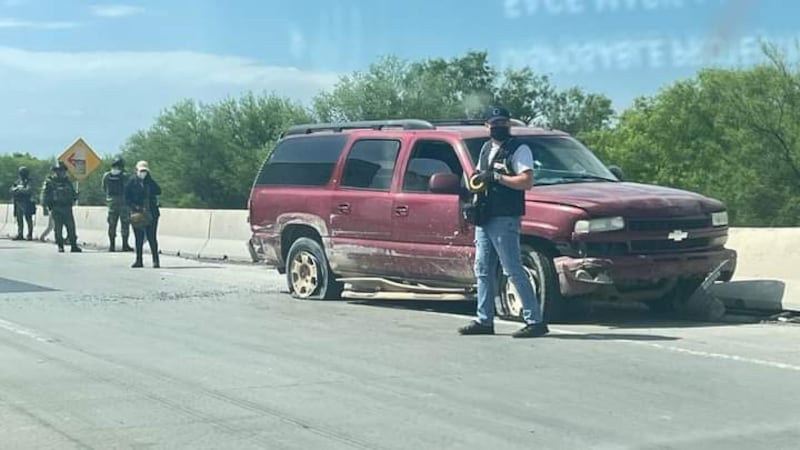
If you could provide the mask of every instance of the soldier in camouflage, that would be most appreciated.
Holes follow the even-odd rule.
[[[30,172],[28,168],[23,166],[18,169],[19,177],[11,188],[11,192],[13,201],[13,210],[17,223],[18,231],[14,240],[23,240],[24,222],[28,227],[27,240],[32,241],[33,221],[33,216],[35,213],[35,203],[34,203],[30,177]]]
[[[65,164],[61,160],[51,168],[53,173],[44,181],[41,203],[48,208],[54,220],[55,226],[55,237],[59,252],[64,252],[63,226],[67,228],[67,237],[71,247],[71,252],[77,253],[82,251],[77,244],[77,240],[74,217],[72,208],[78,196],[72,183],[68,178]]]
[[[116,251],[116,234],[117,222],[119,221],[121,229],[122,245],[122,251],[127,252],[133,251],[129,244],[130,225],[129,220],[130,213],[124,198],[125,187],[129,180],[129,176],[124,169],[124,160],[118,157],[112,163],[111,170],[105,173],[102,178],[102,188],[106,196],[106,202],[108,210],[108,223],[109,251],[112,252]]]

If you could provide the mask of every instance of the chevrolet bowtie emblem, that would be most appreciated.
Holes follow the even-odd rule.
[[[679,242],[687,238],[688,238],[688,233],[681,230],[675,230],[668,234],[667,238],[676,242]]]

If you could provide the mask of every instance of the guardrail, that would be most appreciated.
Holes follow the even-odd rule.
[[[194,209],[162,208],[158,228],[159,247],[163,254],[196,258],[248,262],[252,261],[247,245],[250,235],[250,228],[247,222],[248,214],[247,210],[216,210]],[[81,245],[104,248],[108,246],[107,219],[107,211],[106,207],[76,206],[74,210],[78,240]],[[0,224],[0,236],[11,236],[16,234],[16,222],[13,216],[13,205],[0,204],[0,216],[3,220]],[[49,220],[38,206],[34,226],[35,239],[46,229]],[[121,247],[121,237],[117,227],[117,247]],[[52,242],[55,236],[51,233],[47,240]],[[131,231],[130,243],[133,247],[134,239]],[[144,251],[148,250],[147,243]]]

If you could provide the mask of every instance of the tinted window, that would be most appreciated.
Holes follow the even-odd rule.
[[[360,140],[354,144],[346,160],[341,185],[345,187],[389,191],[391,184],[395,165],[401,142],[393,140]]]
[[[517,138],[518,142],[526,144],[531,148],[534,162],[534,179],[536,185],[583,182],[619,181],[602,162],[587,148],[574,138],[555,136],[522,136]],[[477,162],[481,148],[488,138],[465,139],[473,163]]]
[[[285,185],[318,186],[324,185],[329,181],[347,140],[347,136],[343,134],[292,138],[281,141],[276,147],[262,169],[257,180],[257,185]]]
[[[429,192],[429,179],[436,173],[452,173],[461,177],[463,172],[460,162],[455,151],[451,145],[445,142],[435,141],[421,141],[416,144],[405,172],[403,182],[403,191],[410,192]]]

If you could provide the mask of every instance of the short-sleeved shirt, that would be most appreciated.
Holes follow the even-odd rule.
[[[529,146],[521,143],[511,157],[511,168],[515,174],[520,174],[528,170],[533,170],[533,158],[532,151]],[[500,148],[499,144],[492,142],[489,154],[489,161],[493,159]],[[477,165],[477,169],[482,171],[481,161],[479,160]]]

